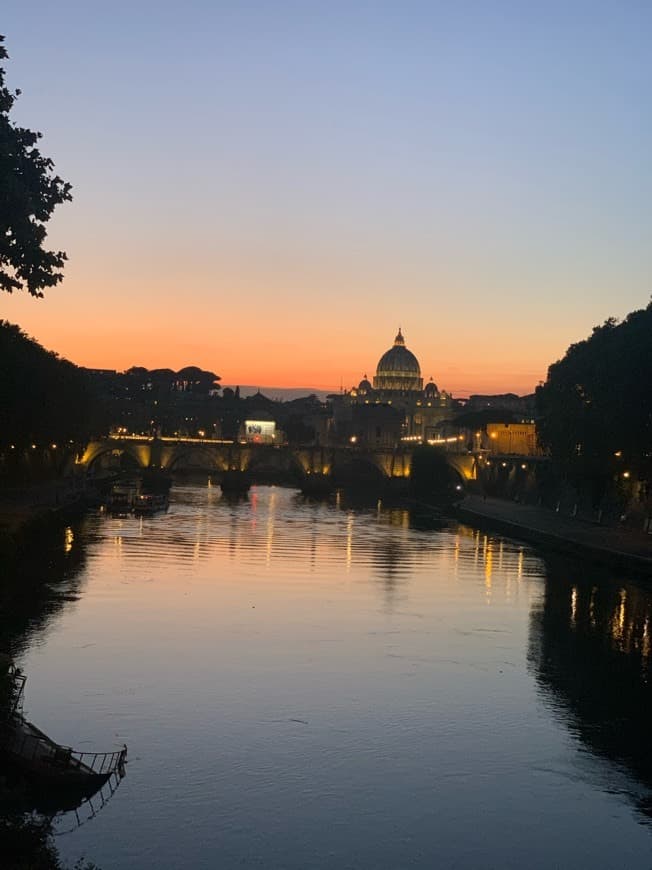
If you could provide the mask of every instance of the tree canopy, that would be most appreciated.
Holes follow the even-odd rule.
[[[622,322],[611,319],[594,329],[590,337],[569,347],[563,359],[550,366],[546,383],[537,389],[537,402],[540,415],[539,436],[542,444],[549,448],[554,461],[578,481],[584,478],[594,480],[610,477],[618,469],[625,469],[642,477],[649,475],[652,450],[652,301],[646,309],[634,311]]]
[[[10,119],[9,114],[20,92],[10,90],[5,83],[5,71],[2,64],[8,57],[3,41],[4,37],[0,35],[0,289],[9,292],[25,289],[34,297],[43,297],[43,289],[55,285],[63,279],[62,270],[66,257],[65,252],[48,250],[43,246],[47,235],[45,225],[58,204],[71,200],[71,185],[53,173],[54,161],[42,155],[36,146],[42,134],[16,125]]]
[[[41,445],[52,442],[79,442],[88,437],[92,403],[87,376],[83,370],[47,350],[24,334],[18,326],[0,320],[0,439],[0,450],[8,445],[24,446],[34,443]]]

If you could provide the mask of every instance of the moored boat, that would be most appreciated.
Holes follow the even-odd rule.
[[[126,485],[114,485],[106,500],[105,505],[107,512],[115,516],[125,516],[132,512],[136,495],[135,487]]]
[[[134,513],[139,514],[152,514],[161,511],[166,511],[169,506],[169,499],[167,493],[142,493],[137,495],[134,501],[133,506]]]

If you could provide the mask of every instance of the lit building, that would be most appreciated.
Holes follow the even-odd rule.
[[[489,451],[495,454],[532,456],[539,455],[541,452],[537,445],[536,428],[534,423],[488,423],[486,427]]]
[[[360,425],[365,413],[363,406],[389,405],[399,414],[402,420],[400,437],[424,440],[436,437],[438,429],[443,422],[454,417],[458,409],[457,404],[449,393],[440,390],[431,378],[424,389],[420,366],[417,357],[406,346],[404,338],[400,328],[392,346],[380,358],[372,384],[365,375],[359,385],[347,392],[329,397],[333,403],[335,429],[338,437],[342,438],[351,427],[353,408]],[[388,437],[395,437],[395,424],[391,426],[392,432],[378,436],[386,443]],[[374,432],[379,430],[375,423]]]

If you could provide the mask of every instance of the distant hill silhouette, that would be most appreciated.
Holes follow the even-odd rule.
[[[295,399],[311,395],[315,395],[322,401],[335,390],[322,390],[310,387],[292,388],[284,388],[260,385],[253,386],[249,385],[240,385],[240,396],[243,398],[253,395],[259,391],[268,398],[275,400],[289,401]],[[230,387],[234,390],[237,384],[231,384],[223,383],[222,387]]]

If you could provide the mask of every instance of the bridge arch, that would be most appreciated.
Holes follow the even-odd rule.
[[[333,448],[329,448],[318,446],[309,446],[307,447],[298,447],[290,449],[295,466],[301,477],[314,474],[321,475],[329,475],[331,474],[337,450]]]
[[[473,454],[446,454],[448,464],[460,476],[462,484],[477,479],[478,465],[476,456]]]
[[[161,457],[161,467],[168,472],[176,470],[191,470],[211,472],[227,470],[228,465],[222,452],[214,447],[194,444],[190,445],[176,445]]]
[[[331,472],[333,480],[336,485],[348,486],[359,486],[363,488],[374,487],[387,482],[389,478],[383,466],[370,455],[339,452],[333,456]]]
[[[99,459],[108,455],[112,455],[116,457],[128,457],[139,468],[145,468],[149,467],[151,456],[150,446],[146,443],[108,440],[90,442],[83,454],[77,461],[88,473]]]
[[[280,447],[273,445],[254,445],[248,448],[246,469],[249,474],[253,476],[257,474],[268,475],[286,475],[294,479],[299,483],[305,479],[306,473],[310,473],[301,458],[298,451],[289,447]]]

